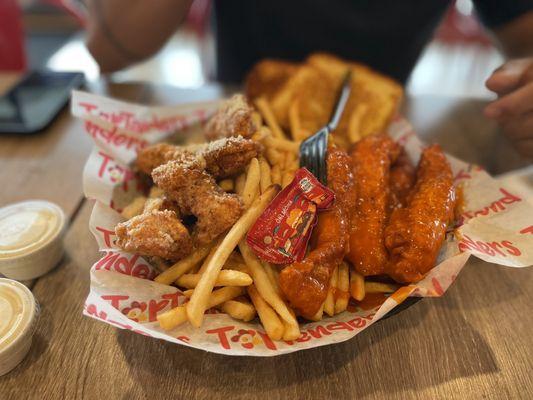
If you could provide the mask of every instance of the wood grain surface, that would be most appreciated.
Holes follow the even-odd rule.
[[[88,292],[90,266],[99,256],[96,244],[87,227],[93,202],[85,201],[73,220],[65,239],[67,254],[58,267],[35,283],[33,292],[43,308],[30,353],[20,366],[0,379],[0,399],[304,399],[383,399],[455,399],[476,398],[499,399],[531,398],[533,394],[533,314],[530,309],[533,302],[533,269],[516,269],[501,267],[472,259],[443,298],[424,300],[398,315],[374,325],[353,339],[343,343],[272,358],[230,357],[203,352],[124,331],[82,316],[83,301]],[[40,157],[51,167],[56,161],[47,159],[44,153],[63,154],[48,142],[46,152],[35,142],[20,141],[18,172],[33,179],[34,190],[27,195],[40,196],[60,173],[74,195],[81,196],[81,169],[78,176],[57,170],[51,174],[39,169],[40,179],[32,178],[31,168],[41,168],[35,163],[24,163],[22,158]],[[52,129],[56,145],[71,149],[78,158],[86,149],[75,149],[74,139],[76,123],[65,116]],[[116,94],[147,101],[167,96],[168,92],[113,88]],[[424,105],[418,112],[439,108],[439,99],[423,99]],[[7,176],[3,167],[0,183],[4,186],[20,182],[16,176]],[[448,150],[453,147],[453,136],[439,138]],[[3,150],[4,139],[0,139],[2,165],[7,158]],[[455,128],[462,134],[469,134],[457,120]],[[65,153],[62,162],[77,168]],[[438,129],[432,128],[424,132],[429,139]],[[0,197],[1,206],[10,197]]]

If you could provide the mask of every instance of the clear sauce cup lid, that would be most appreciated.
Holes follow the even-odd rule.
[[[37,307],[32,292],[22,284],[16,281],[8,279],[0,278],[0,363],[7,360],[2,360],[2,354],[11,347],[16,346],[18,341],[26,336],[32,334],[32,325],[37,313]]]
[[[65,217],[61,209],[56,205],[47,201],[33,200],[9,205],[0,209],[0,260],[14,258],[31,253],[43,247],[59,235],[64,224]]]

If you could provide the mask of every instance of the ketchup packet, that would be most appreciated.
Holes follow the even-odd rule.
[[[277,264],[286,264],[303,260],[308,242],[317,218],[317,210],[327,209],[335,199],[334,193],[318,181],[316,177],[305,168],[300,168],[296,173],[292,182],[276,196],[257,220],[248,233],[247,242],[259,258],[265,261]]]

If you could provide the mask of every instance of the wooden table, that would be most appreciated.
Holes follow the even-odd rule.
[[[66,110],[45,133],[29,138],[0,136],[0,205],[29,198],[43,198],[59,203],[71,219],[65,241],[66,256],[57,268],[34,283],[31,288],[43,308],[30,353],[21,365],[0,380],[0,399],[156,399],[160,398],[209,399],[270,399],[413,398],[417,399],[512,398],[531,398],[533,394],[533,312],[533,269],[516,270],[489,264],[472,259],[444,298],[423,300],[399,315],[376,324],[353,339],[344,343],[273,358],[228,357],[206,353],[124,331],[82,316],[82,305],[89,288],[89,268],[99,256],[96,244],[88,229],[88,220],[93,203],[83,199],[81,181],[82,169],[92,144]],[[503,151],[501,141],[495,135],[495,128],[483,119],[480,112],[484,102],[469,100],[426,98],[411,98],[405,110],[424,138],[441,142],[446,150],[461,157],[481,163],[494,172],[510,168],[518,158],[509,149]],[[219,96],[221,92],[215,88],[194,93],[146,85],[107,85],[102,83],[90,89],[134,101],[153,103],[170,103]]]

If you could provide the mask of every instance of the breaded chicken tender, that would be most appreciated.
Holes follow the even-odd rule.
[[[188,163],[176,161],[171,161],[154,169],[152,173],[152,177],[155,183],[166,192],[168,196],[178,203],[180,209],[186,214],[194,215],[197,219],[192,235],[195,243],[202,244],[208,243],[227,230],[235,223],[242,213],[243,205],[238,195],[225,193],[216,183],[213,177],[205,171],[202,164],[196,160]]]
[[[245,138],[252,136],[259,128],[256,124],[253,117],[254,110],[243,95],[237,94],[224,102],[211,119],[207,123],[204,131],[205,137],[209,140],[213,140],[221,138],[236,136],[242,136]]]
[[[137,167],[143,172],[147,174],[151,174],[152,170],[172,160],[188,163],[196,162],[203,166],[207,172],[217,178],[222,178],[230,176],[242,171],[252,158],[257,157],[261,149],[261,145],[253,140],[244,138],[240,136],[236,137],[224,138],[208,143],[198,145],[182,146],[178,146],[166,143],[155,144],[144,149],[139,152],[137,160]]]
[[[125,222],[118,224],[115,228],[115,232],[117,236],[117,245],[126,251],[139,254],[143,256],[155,256],[174,261],[176,261],[186,256],[192,252],[193,246],[191,238],[187,229],[181,222],[173,211],[167,210],[154,210],[136,216]]]

